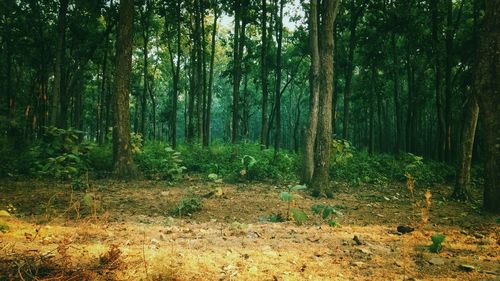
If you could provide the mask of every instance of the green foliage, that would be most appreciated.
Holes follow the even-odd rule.
[[[207,148],[204,148],[199,145],[185,145],[178,147],[183,156],[184,164],[188,171],[199,172],[206,174],[216,173],[220,178],[237,181],[248,180],[271,180],[279,182],[288,181],[296,179],[297,163],[297,156],[284,152],[278,152],[275,157],[273,149],[261,149],[259,144],[249,143],[234,145],[224,145],[214,144]]]
[[[138,134],[133,132],[130,134],[131,152],[134,153],[139,153],[142,151],[143,145],[143,139],[141,134]]]
[[[344,162],[353,157],[354,148],[353,147],[350,142],[346,140],[336,139],[332,139],[331,144],[331,163],[334,164],[344,163]]]
[[[444,241],[445,237],[443,234],[437,233],[431,237],[432,245],[429,246],[429,251],[434,252],[432,253],[437,253],[441,250],[443,241]]]
[[[285,222],[286,220],[281,213],[277,213],[279,214],[273,214],[266,216],[261,216],[259,219],[259,221],[270,222],[276,223],[279,222]]]
[[[47,127],[42,139],[37,145],[32,148],[32,155],[36,160],[33,170],[35,174],[42,176],[47,176],[59,179],[71,180],[83,175],[89,168],[89,153],[94,146],[93,144],[79,141],[80,137],[83,132],[72,129],[62,129],[54,127]]]
[[[296,185],[294,186],[288,186],[288,191],[281,192],[279,196],[280,200],[283,201],[288,202],[292,202],[295,198],[293,192],[300,190],[303,190],[307,188],[305,185]]]
[[[112,146],[110,142],[109,144],[97,146],[92,149],[89,154],[89,160],[91,169],[92,167],[93,174],[99,177],[103,177],[110,174],[113,169],[113,157]]]
[[[176,216],[183,216],[192,214],[201,210],[202,210],[202,202],[200,198],[195,196],[188,196],[190,197],[186,197],[182,198],[178,205],[171,211],[171,215]]]
[[[4,233],[8,232],[10,228],[8,224],[6,222],[0,221],[0,232]]]
[[[141,152],[134,153],[134,160],[143,173],[143,174],[152,179],[174,180],[178,179],[186,168],[182,164],[181,153],[174,150],[169,146],[163,143],[155,142],[145,144]]]
[[[292,208],[291,210],[291,214],[293,219],[297,225],[301,225],[309,219],[307,215],[303,210],[295,208]]]
[[[394,181],[405,181],[405,173],[410,172],[415,179],[417,184],[425,186],[446,183],[452,180],[454,176],[454,168],[443,163],[436,162],[431,160],[425,160],[421,157],[408,153],[397,156],[386,154],[378,154],[370,155],[363,151],[357,151],[353,150],[352,156],[340,162],[332,163],[330,170],[330,174],[334,180],[339,180],[348,182],[348,183],[357,185],[364,184],[373,184],[383,186]]]
[[[342,213],[341,212],[336,210],[334,206],[320,204],[316,204],[311,207],[311,209],[315,215],[318,215],[322,220],[327,222],[328,225],[332,227],[337,226],[338,226],[338,224],[334,219],[334,217],[342,215]]]

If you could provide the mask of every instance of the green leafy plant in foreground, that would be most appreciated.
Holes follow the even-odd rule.
[[[300,225],[308,219],[308,218],[304,211],[301,210],[296,208],[292,208],[292,204],[294,203],[295,198],[300,197],[299,195],[294,193],[294,192],[308,188],[304,185],[296,185],[294,186],[288,186],[288,191],[284,191],[279,194],[279,197],[281,201],[287,202],[287,206],[286,217],[288,219],[290,219],[290,215],[291,215],[295,222],[299,225]]]
[[[429,246],[429,251],[433,253],[437,253],[441,250],[443,241],[445,240],[445,236],[443,234],[437,233],[431,237],[432,245]]]
[[[0,221],[0,232],[5,233],[9,230],[9,228],[8,224],[2,221]]]
[[[315,215],[316,215],[320,216],[322,220],[326,221],[327,223],[330,227],[339,226],[339,225],[334,219],[334,217],[342,215],[342,213],[341,212],[336,210],[333,206],[320,204],[316,204],[311,207],[311,209]]]
[[[189,196],[191,197],[186,197],[182,198],[178,205],[171,211],[171,215],[176,216],[181,216],[185,215],[192,214],[201,210],[202,208],[202,202],[200,198],[195,196]]]

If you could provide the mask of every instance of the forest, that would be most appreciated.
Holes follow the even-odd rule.
[[[28,0],[1,0],[0,5],[0,280],[496,280],[500,275],[500,0]]]

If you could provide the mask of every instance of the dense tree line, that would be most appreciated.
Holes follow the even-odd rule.
[[[346,139],[372,153],[393,153],[408,152],[458,165],[455,198],[467,198],[471,160],[486,161],[487,183],[485,205],[494,210],[498,198],[498,103],[498,26],[498,1],[396,0],[310,1],[306,3],[286,0],[199,0],[183,1],[161,0],[94,1],[71,0],[18,1],[6,0],[0,4],[0,104],[2,133],[14,144],[29,143],[37,140],[47,126],[83,130],[85,138],[101,144],[113,139],[117,172],[121,174],[134,175],[129,154],[130,131],[141,135],[144,140],[167,141],[175,148],[179,141],[208,147],[213,141],[237,143],[244,141],[257,141],[264,148],[287,149],[304,154],[303,180],[318,187],[327,185],[327,170],[331,137]]]

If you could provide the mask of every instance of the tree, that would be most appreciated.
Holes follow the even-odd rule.
[[[474,81],[477,92],[478,103],[481,111],[481,119],[483,130],[486,154],[485,173],[485,181],[483,205],[485,210],[497,213],[500,213],[500,173],[498,172],[500,169],[500,28],[500,0],[490,0],[486,1],[484,21],[479,44],[478,55],[478,64]]]
[[[134,0],[121,0],[119,10],[118,34],[116,44],[115,105],[115,116],[113,134],[113,146],[114,174],[119,178],[128,178],[137,176],[137,170],[132,158],[130,139],[130,128],[129,101],[132,53],[132,37],[134,5]]]
[[[319,16],[321,23],[316,20],[311,19],[311,40],[314,40],[315,29],[321,30],[322,38],[317,37],[318,43],[312,43],[311,46],[318,45],[319,60],[321,64],[319,68],[319,89],[318,107],[316,140],[314,146],[314,168],[310,185],[314,196],[321,196],[330,183],[329,174],[332,125],[331,126],[332,118],[333,76],[334,25],[339,6],[339,0],[325,0],[320,10]],[[311,18],[315,14],[314,8],[318,7],[311,2]],[[317,27],[312,26],[316,23]],[[318,87],[314,84],[313,87]]]

